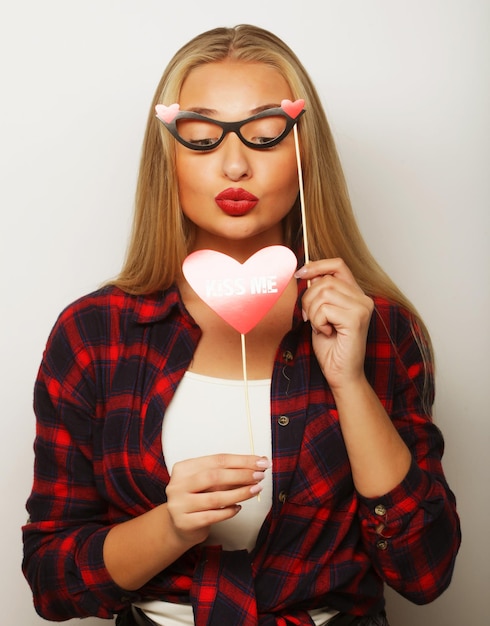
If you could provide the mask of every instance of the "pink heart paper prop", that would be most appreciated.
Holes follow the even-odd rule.
[[[163,121],[169,124],[172,122],[179,112],[179,108],[180,108],[179,104],[175,103],[167,107],[167,106],[162,104],[158,104],[155,106],[156,116]]]
[[[281,107],[290,117],[294,119],[300,114],[304,107],[305,102],[303,99],[299,99],[293,102],[287,99],[281,100]]]
[[[242,264],[225,254],[210,250],[200,250],[190,254],[183,263],[183,273],[192,288],[217,314],[241,334],[245,334],[255,327],[279,299],[296,269],[297,263],[296,257],[290,249],[280,245],[276,245],[261,249]]]

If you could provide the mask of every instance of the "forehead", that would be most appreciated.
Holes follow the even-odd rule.
[[[291,90],[286,80],[278,70],[266,64],[227,60],[220,62],[216,62],[205,64],[193,69],[186,78],[182,86],[179,101],[181,110],[194,110],[218,117],[224,121],[237,119],[248,116],[252,112],[264,106],[279,106],[282,100],[292,98]]]

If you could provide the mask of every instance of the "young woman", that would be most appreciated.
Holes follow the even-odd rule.
[[[24,571],[32,588],[38,612],[47,619],[117,615],[119,624],[271,625],[276,624],[387,624],[382,590],[385,583],[416,603],[429,603],[449,585],[460,538],[455,502],[441,469],[442,436],[429,415],[434,394],[430,337],[416,311],[372,258],[356,226],[334,144],[317,93],[295,54],[273,34],[252,26],[216,29],[196,37],[176,54],[163,75],[150,110],[141,163],[133,234],[126,263],[117,281],[71,304],[61,315],[49,339],[34,392],[37,421],[35,479],[28,505],[31,520],[24,528]],[[190,252],[206,249],[222,252],[242,263],[259,250],[279,243],[294,250],[299,268],[271,310],[247,335],[247,365],[256,454],[252,454],[244,430],[241,336],[199,298],[183,276],[182,263]],[[290,129],[296,122],[300,141],[311,262],[304,265],[294,136]],[[305,99],[305,113],[294,120],[280,109],[281,101]],[[154,107],[179,104],[176,119],[157,120]]]

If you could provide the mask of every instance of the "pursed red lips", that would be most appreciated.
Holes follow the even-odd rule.
[[[259,200],[257,197],[242,188],[227,188],[218,194],[215,198],[217,205],[227,214],[231,216],[241,216],[246,214],[255,207]]]

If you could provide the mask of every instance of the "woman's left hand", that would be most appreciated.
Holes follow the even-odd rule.
[[[303,318],[311,323],[313,335],[313,345],[316,356],[324,375],[333,391],[350,386],[364,377],[364,363],[367,333],[374,305],[373,300],[364,293],[357,283],[348,267],[341,259],[326,259],[309,263],[295,273],[296,277],[309,281],[310,285],[302,298]]]

